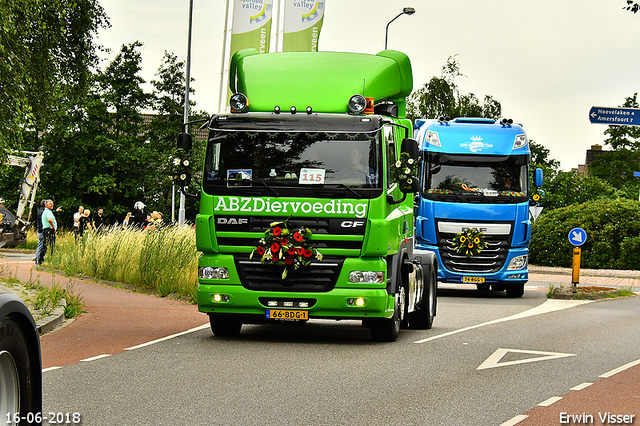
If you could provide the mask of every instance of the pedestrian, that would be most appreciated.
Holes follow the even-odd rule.
[[[97,211],[97,216],[94,217],[93,225],[95,230],[96,230],[100,231],[102,226],[106,226],[104,217],[103,216],[103,210],[104,209],[100,208]]]
[[[128,212],[125,217],[123,221],[123,226],[122,224],[123,229],[125,229],[129,227],[132,214],[131,212]]]
[[[145,224],[145,220],[144,209],[146,205],[140,201],[139,201],[134,204],[133,212],[129,220],[129,224],[135,227],[144,228]]]
[[[80,217],[79,222],[79,236],[81,239],[85,231],[89,230],[90,231],[94,229],[91,224],[90,211],[89,209],[85,209],[82,216]]]
[[[73,218],[73,222],[75,239],[77,240],[79,235],[79,222],[81,217],[83,216],[84,208],[83,206],[78,206],[78,211],[74,214]]]
[[[41,262],[41,253],[43,249],[45,241],[44,240],[42,221],[42,216],[45,208],[45,204],[46,200],[43,199],[40,204],[40,206],[37,211],[36,218],[36,226],[37,232],[38,242],[35,254],[35,262],[37,267]]]
[[[41,252],[41,258],[39,263],[42,263],[49,247],[51,250],[51,254],[53,254],[55,243],[57,227],[57,222],[55,216],[53,212],[53,207],[54,203],[51,199],[47,199],[45,203],[45,208],[42,215],[42,225],[43,229],[44,243],[43,248]]]

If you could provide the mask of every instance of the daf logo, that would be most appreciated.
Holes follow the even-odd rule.
[[[342,221],[340,226],[343,228],[353,228],[362,227],[366,224],[365,223],[364,221],[344,220],[346,221]]]
[[[249,223],[249,219],[247,218],[236,218],[218,217],[216,221],[217,224],[222,225],[244,225]]]
[[[475,229],[480,232],[484,233],[488,231],[488,228],[478,227],[472,227],[474,228],[466,227],[462,227],[462,231],[464,232],[468,231],[472,229]]]

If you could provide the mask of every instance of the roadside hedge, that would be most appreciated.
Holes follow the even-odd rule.
[[[597,269],[640,269],[640,202],[625,199],[613,200],[600,199],[544,212],[533,224],[530,251],[530,263],[534,265],[572,267],[572,246],[568,240],[569,231],[577,226],[587,231],[587,240],[582,247],[581,260],[581,267]]]

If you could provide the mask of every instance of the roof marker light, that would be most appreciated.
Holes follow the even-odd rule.
[[[312,114],[313,110],[311,106],[308,106],[306,109],[307,114]]]
[[[293,106],[290,108],[291,114],[295,115],[297,111],[295,106]]]
[[[276,105],[274,108],[274,112],[275,114],[279,114],[281,110],[280,107]]]

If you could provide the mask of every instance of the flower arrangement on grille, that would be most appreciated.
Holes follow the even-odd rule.
[[[265,231],[264,237],[260,239],[259,244],[251,253],[250,259],[257,254],[260,258],[262,264],[269,266],[280,266],[284,267],[282,275],[282,279],[286,279],[289,271],[296,270],[309,266],[313,259],[322,261],[322,255],[319,251],[312,247],[309,241],[312,233],[308,228],[302,227],[296,230],[292,230],[289,225],[287,220],[280,222],[275,222],[270,224],[270,228]]]
[[[463,232],[456,234],[453,240],[453,246],[456,252],[460,254],[464,254],[467,257],[478,255],[484,249],[489,245],[483,240],[483,233],[475,228],[471,228]]]
[[[391,177],[393,181],[397,182],[402,190],[408,192],[411,190],[413,182],[419,178],[416,177],[417,173],[417,163],[408,153],[404,152],[400,154],[400,158],[391,168]]]

